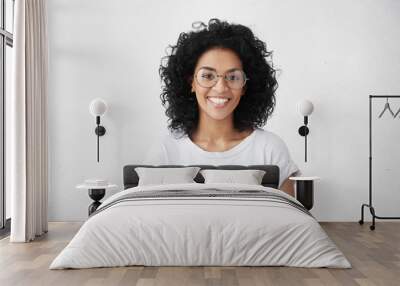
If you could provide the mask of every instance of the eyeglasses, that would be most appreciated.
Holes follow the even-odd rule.
[[[242,89],[248,79],[243,71],[238,69],[236,70],[229,71],[222,75],[218,75],[216,71],[205,68],[200,68],[195,75],[197,83],[202,87],[206,88],[210,88],[216,85],[218,81],[219,77],[223,77],[226,82],[227,86],[232,89]]]

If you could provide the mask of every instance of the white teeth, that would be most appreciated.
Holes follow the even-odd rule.
[[[214,103],[219,105],[223,104],[229,100],[226,98],[219,98],[209,97],[208,99]]]

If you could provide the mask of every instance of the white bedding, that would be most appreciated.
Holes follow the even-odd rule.
[[[50,269],[103,267],[135,265],[160,266],[216,265],[221,266],[281,266],[351,268],[350,264],[313,217],[290,205],[276,201],[268,201],[256,198],[216,198],[210,197],[158,198],[124,201],[105,207],[117,199],[135,192],[173,190],[203,190],[207,188],[216,188],[229,191],[237,190],[261,190],[286,197],[298,203],[295,199],[278,190],[261,186],[230,184],[203,184],[192,183],[183,184],[135,187],[118,193],[105,200],[98,210],[104,209],[87,220],[72,240],[50,265]]]

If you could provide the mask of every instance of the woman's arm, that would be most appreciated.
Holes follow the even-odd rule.
[[[288,179],[286,179],[282,184],[280,190],[281,190],[290,195],[293,197],[295,197],[294,190],[294,182]]]

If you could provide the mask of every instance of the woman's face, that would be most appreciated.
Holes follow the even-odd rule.
[[[232,81],[230,85],[236,88],[230,88],[223,75],[228,75],[228,78],[234,80],[241,76],[242,66],[241,60],[239,58],[233,51],[221,48],[214,48],[201,55],[197,63],[192,83],[192,92],[195,92],[199,108],[199,116],[206,116],[216,120],[228,119],[230,116],[233,120],[233,112],[238,105],[241,97],[244,93],[244,87],[236,86]],[[208,85],[201,81],[206,81],[218,74],[220,77],[215,78],[217,81],[215,85],[211,87],[204,87]]]

